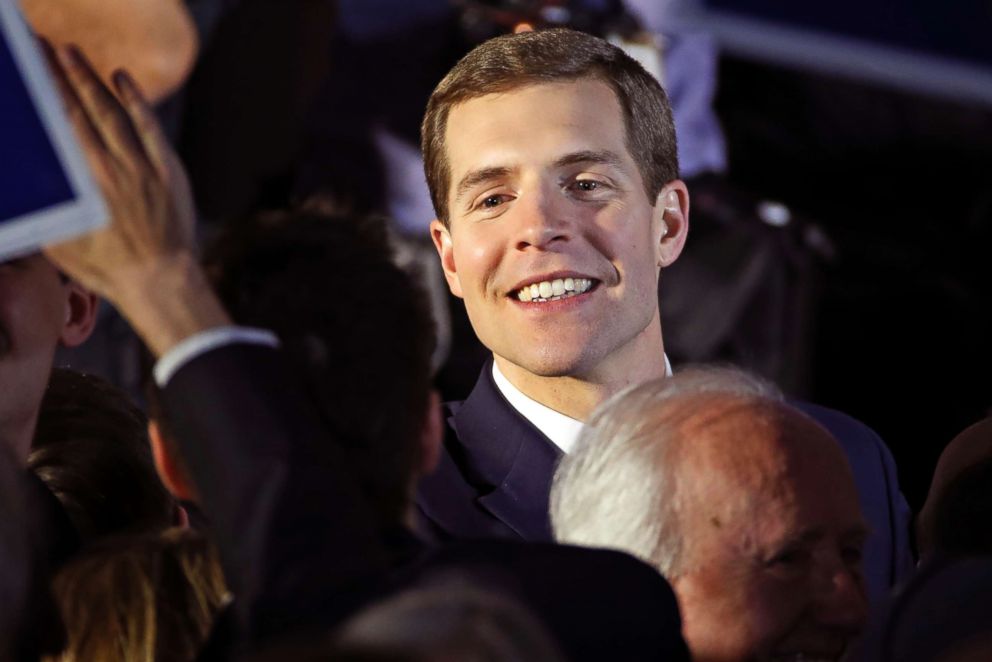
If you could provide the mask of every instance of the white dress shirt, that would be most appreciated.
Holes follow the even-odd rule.
[[[492,370],[493,378],[500,392],[513,408],[536,427],[566,455],[571,451],[584,427],[584,423],[554,410],[526,395],[513,385],[502,373],[494,360]],[[664,354],[666,376],[672,376],[672,369],[668,357]]]

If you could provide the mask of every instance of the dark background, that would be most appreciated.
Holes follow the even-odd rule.
[[[892,46],[951,58],[975,64],[992,64],[992,41],[988,29],[992,21],[992,5],[986,0],[952,0],[946,3],[927,0],[810,0],[804,2],[784,2],[780,0],[706,0],[703,5],[712,9],[791,26],[810,29],[871,42],[880,46]]]
[[[832,239],[834,258],[820,263],[823,279],[813,332],[810,399],[854,415],[878,430],[897,458],[902,486],[915,511],[922,504],[939,451],[958,431],[989,413],[992,397],[988,368],[992,367],[992,259],[992,108],[922,96],[843,78],[837,78],[731,57],[722,58],[717,107],[727,136],[732,180],[781,199],[816,221]]]

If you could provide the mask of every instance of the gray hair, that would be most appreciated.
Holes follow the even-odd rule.
[[[593,413],[574,450],[560,461],[551,491],[550,512],[554,535],[559,542],[617,549],[633,554],[657,568],[668,578],[679,574],[683,543],[678,524],[680,505],[675,488],[675,477],[679,462],[676,455],[683,439],[682,425],[710,401],[729,398],[780,403],[784,398],[776,386],[738,369],[718,367],[695,367],[681,371],[675,376],[653,380],[627,388],[606,401]]]

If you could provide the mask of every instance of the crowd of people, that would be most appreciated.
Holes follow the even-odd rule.
[[[561,29],[519,32],[485,41],[457,63],[431,94],[422,125],[422,154],[436,218],[429,229],[450,292],[463,301],[474,332],[492,355],[467,400],[442,404],[433,386],[435,327],[430,301],[418,278],[396,262],[395,241],[384,222],[328,197],[232,219],[201,252],[195,243],[196,205],[181,162],[134,78],[120,70],[108,77],[77,47],[57,45],[48,52],[70,119],[112,216],[106,228],[0,266],[0,600],[0,657],[19,660],[699,660],[703,662],[849,660],[985,660],[992,649],[992,547],[988,533],[992,425],[979,421],[948,445],[915,530],[888,447],[868,426],[843,413],[789,398],[767,381],[733,367],[672,366],[666,355],[657,288],[688,240],[691,191],[680,178],[675,127],[666,93],[655,77],[618,47],[585,33]],[[96,377],[51,368],[57,346],[84,343],[96,320],[100,297],[115,308],[141,338],[150,355],[145,412],[120,390]]]

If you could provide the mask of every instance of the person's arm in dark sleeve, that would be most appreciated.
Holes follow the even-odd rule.
[[[174,368],[166,384],[164,404],[176,430],[179,444],[216,531],[226,575],[235,593],[241,634],[254,641],[307,625],[333,621],[384,567],[375,522],[337,449],[273,349],[235,343],[213,347]],[[107,227],[66,243],[45,248],[47,256],[67,274],[108,299],[126,317],[157,358],[195,337],[231,324],[193,255],[193,212],[189,188],[181,165],[165,140],[151,111],[128,76],[115,77],[119,102],[80,54],[61,49],[54,66],[69,112],[94,177],[102,189],[112,218]]]

